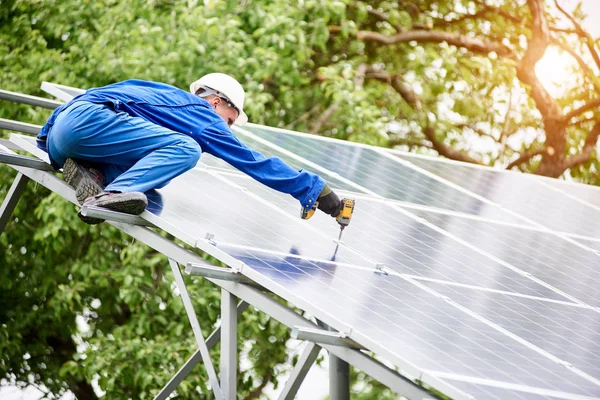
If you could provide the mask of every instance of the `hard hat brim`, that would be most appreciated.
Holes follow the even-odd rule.
[[[236,125],[241,126],[245,125],[248,121],[248,117],[244,111],[242,110],[240,110],[238,117],[234,123]]]

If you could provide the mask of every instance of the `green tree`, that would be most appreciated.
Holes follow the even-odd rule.
[[[130,78],[162,81],[183,88],[203,74],[216,71],[230,73],[244,83],[248,93],[247,110],[251,121],[366,143],[432,153],[460,160],[557,176],[567,172],[581,181],[595,183],[599,167],[595,147],[598,136],[598,72],[600,68],[597,41],[582,29],[580,8],[569,14],[553,1],[531,0],[352,1],[348,0],[197,1],[51,0],[37,1],[1,0],[0,13],[0,88],[39,95],[41,80],[88,88]],[[108,398],[147,398],[159,389],[195,348],[180,300],[173,297],[170,271],[164,258],[105,224],[90,228],[77,220],[74,207],[42,188],[30,185],[6,231],[0,237],[0,377],[24,386],[32,381],[49,389],[48,397],[70,390],[81,400],[97,398],[91,384],[96,380]],[[254,368],[240,373],[240,397],[257,398],[266,384],[290,367],[286,360],[287,330],[265,316],[249,309],[241,320],[240,339],[252,344],[248,355]],[[534,66],[549,46],[557,48],[577,62],[571,82],[559,99],[550,95],[533,72]],[[207,334],[215,325],[219,313],[218,292],[202,280],[193,282],[194,302]],[[0,117],[42,124],[50,111],[2,102]],[[211,398],[202,367],[197,369],[177,391],[182,398]],[[378,384],[356,372],[361,399],[394,397]],[[15,172],[0,165],[0,199],[5,197]],[[531,140],[511,140],[525,135],[533,136]]]

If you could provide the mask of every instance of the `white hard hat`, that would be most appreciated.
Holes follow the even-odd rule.
[[[239,112],[239,115],[234,123],[237,125],[243,125],[249,120],[243,109],[245,97],[245,91],[239,82],[229,75],[221,73],[211,73],[202,77],[190,85],[190,91],[193,95],[201,88],[208,89],[214,91],[217,96],[225,97],[236,107]]]

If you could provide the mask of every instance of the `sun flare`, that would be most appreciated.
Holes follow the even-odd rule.
[[[574,64],[574,60],[569,55],[554,48],[548,48],[542,59],[536,64],[535,73],[543,85],[550,94],[557,97],[563,95],[567,89],[575,83],[571,72]]]

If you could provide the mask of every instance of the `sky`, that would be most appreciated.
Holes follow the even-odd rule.
[[[327,363],[325,362],[323,368],[312,368],[310,371],[298,393],[297,400],[313,400],[317,398],[322,398],[327,395],[328,387],[328,380]],[[583,0],[583,10],[588,16],[584,24],[584,28],[590,32],[594,38],[600,37],[600,0]],[[23,391],[13,387],[4,387],[0,389],[0,397],[4,400],[36,400],[40,398],[39,391],[31,387]],[[572,8],[577,2],[576,0],[559,0],[559,4],[568,10]],[[267,388],[267,392],[270,392],[272,398],[276,398],[277,391],[273,391],[272,386]],[[63,400],[72,399],[72,396],[65,396]]]

